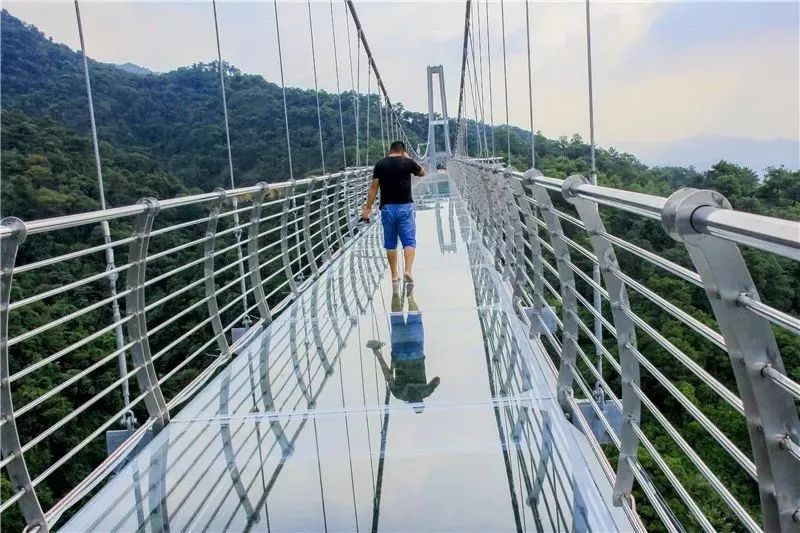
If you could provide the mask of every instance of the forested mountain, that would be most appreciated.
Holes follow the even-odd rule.
[[[89,60],[108,205],[122,206],[147,196],[166,198],[228,186],[229,178],[217,63],[200,63],[165,73],[150,73]],[[26,220],[99,209],[80,54],[45,37],[41,32],[2,11],[2,182],[0,193],[2,216],[14,215]],[[666,196],[680,187],[712,188],[724,193],[737,209],[798,220],[800,216],[800,173],[770,168],[762,181],[749,169],[721,161],[705,173],[689,168],[648,168],[631,155],[601,148],[597,153],[600,184]],[[234,170],[238,186],[288,178],[281,88],[259,76],[245,74],[225,64]],[[666,392],[653,400],[750,511],[758,514],[758,496],[751,481]],[[642,351],[743,450],[750,450],[743,421],[654,342],[643,335],[639,340]],[[643,298],[631,297],[631,305],[652,327],[668,335],[675,345],[735,391],[728,357]],[[745,255],[763,300],[784,311],[800,316],[800,264],[746,249]],[[314,91],[286,88],[295,177],[321,172]],[[704,293],[622,252],[620,266],[627,273],[707,324],[715,325]],[[647,421],[646,432],[664,437],[655,441],[718,529],[734,531],[738,522],[723,507],[688,461],[655,422]],[[545,175],[557,178],[588,171],[589,148],[579,137],[550,139],[535,134],[537,166]],[[685,251],[655,223],[629,214],[603,212],[610,232],[688,266]],[[327,171],[343,168],[338,96],[324,92],[320,95]],[[39,424],[57,419],[85,401],[86,392],[100,387],[87,378],[65,393],[56,404],[46,403],[42,420],[27,420],[20,428],[24,439],[36,434]],[[53,504],[105,454],[102,441],[92,449],[93,456],[74,461],[69,472],[57,474],[40,488],[47,504]],[[51,279],[15,278],[15,291],[51,288],[74,278],[103,271],[102,257],[86,257]],[[498,152],[504,152],[509,134],[514,168],[527,169],[531,134],[518,128],[496,127],[493,132]],[[22,404],[65,380],[72,367],[49,365],[37,374],[36,381],[14,391]],[[76,435],[60,434],[25,454],[31,469],[42,469],[77,439]],[[12,334],[62,314],[55,306],[40,302],[13,314]],[[776,332],[789,375],[800,381],[800,340],[783,332]],[[341,98],[349,166],[355,162],[355,97],[345,92]],[[37,235],[37,248],[21,247],[21,262],[72,250],[72,244]],[[39,343],[17,351],[12,364],[17,369],[50,352],[59,339],[54,334]],[[397,104],[413,143],[427,136],[427,114],[409,112]],[[93,330],[92,320],[109,324],[105,309],[72,323],[64,337],[78,338]],[[369,161],[373,163],[381,151],[376,106],[372,108]],[[82,369],[114,345],[111,332],[102,338],[106,350],[96,349],[71,362]],[[101,243],[98,228],[72,234],[80,247]],[[84,306],[107,297],[107,287],[99,285],[80,293]],[[367,156],[364,145],[366,96],[361,95],[362,160]],[[656,516],[640,494],[638,510],[648,521]],[[4,529],[19,530],[18,517],[4,515]],[[476,153],[475,124],[469,124],[470,153]],[[658,383],[643,373],[643,388],[658,391]],[[108,417],[119,405],[104,405],[98,415]],[[668,492],[663,497],[679,508],[679,497]],[[3,498],[9,495],[8,480],[2,477]],[[191,379],[197,369],[187,366],[185,379]]]

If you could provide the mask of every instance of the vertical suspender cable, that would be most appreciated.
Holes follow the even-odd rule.
[[[487,52],[489,95],[489,105],[490,123],[491,135],[492,157],[495,157],[496,153],[495,146],[495,136],[493,110],[493,94],[491,57],[490,38],[489,6],[489,0],[486,0],[485,6],[486,20]]]
[[[358,41],[359,47],[363,46],[368,63],[375,74],[378,86],[386,100],[387,106],[392,117],[392,125],[395,129],[395,137],[403,140],[408,144],[408,138],[402,126],[401,119],[397,114],[392,104],[380,74],[364,32],[354,4],[352,0],[345,0],[345,4],[349,11],[357,31]],[[411,152],[414,152],[413,147],[409,147]],[[348,22],[348,37],[349,35],[349,20]]]
[[[343,169],[347,167],[347,161],[345,137],[343,119],[342,103],[340,81],[337,44],[336,39],[336,32],[333,4],[333,0],[329,0],[330,10],[331,27],[333,42],[333,46],[336,82],[338,105],[340,124],[341,138],[343,161]]]
[[[474,40],[471,30],[469,39],[470,49],[472,60],[472,72],[470,88],[472,92],[473,102],[473,106],[475,107],[476,127],[476,132],[478,140],[479,155],[483,156],[486,151],[486,147],[485,143],[482,143],[481,128],[478,122],[479,118],[482,124],[483,122],[483,102],[479,91],[478,84],[477,64],[475,57]],[[480,118],[477,109],[481,109]]]
[[[356,166],[361,167],[360,136],[360,68],[361,40],[357,38],[356,63],[356,72],[354,93],[355,103],[355,116],[356,138]]]
[[[356,166],[358,166],[358,160],[359,156],[358,151],[358,120],[356,108],[357,100],[356,84],[355,81],[353,63],[350,24],[350,19],[345,6],[345,12],[346,30],[348,46],[348,55],[349,69],[351,84],[351,90],[353,94],[353,108],[356,131],[356,135],[355,139],[356,143]]]
[[[458,127],[457,137],[456,150],[466,155],[467,153],[466,134],[465,105],[464,100],[466,95],[464,89],[466,70],[470,21],[471,9],[471,0],[466,1],[463,41],[462,48],[462,56],[459,95],[457,118],[457,129]]]
[[[534,118],[534,110],[532,84],[532,63],[531,38],[530,15],[529,1],[525,0],[526,22],[526,30],[528,74],[529,96],[529,108],[531,135],[531,161],[530,168],[535,168],[535,141]]]
[[[117,295],[116,283],[118,275],[115,271],[114,249],[109,246],[111,242],[110,227],[108,221],[103,220],[101,226],[104,242],[107,247],[105,251],[106,270],[110,272],[108,280],[112,301],[112,317],[113,323],[120,324],[115,327],[115,340],[117,352],[118,372],[120,377],[128,374],[124,339],[121,321],[121,315]],[[93,103],[93,99],[82,22],[78,0],[74,1],[82,56],[83,72],[87,95],[92,140],[101,209],[105,211],[106,205],[101,162]],[[129,406],[130,402],[129,381],[124,379],[121,383],[121,390],[125,407]],[[134,421],[126,415],[122,423]]]
[[[482,127],[483,145],[488,157],[488,146],[486,130],[485,109],[485,100],[484,79],[483,74],[484,70],[483,65],[483,53],[480,9],[480,4],[476,4],[476,23],[478,42],[478,49],[479,65],[475,65],[479,68],[480,89],[479,90],[481,105],[481,121]]]
[[[277,5],[277,0],[273,0],[275,19],[277,43],[277,47],[279,60],[279,66],[281,81],[285,127],[285,132],[287,144],[287,149],[288,163],[290,179],[294,179],[292,159],[291,148],[286,92],[284,74],[282,55],[282,49],[280,33],[279,19]]]
[[[503,64],[504,80],[505,102],[505,113],[507,140],[507,164],[511,166],[510,130],[509,117],[508,92],[507,67],[506,40],[505,29],[504,0],[500,0],[501,10],[501,21],[503,49]]]
[[[590,0],[586,0],[586,25],[587,47],[588,88],[589,106],[590,138],[590,150],[591,166],[590,181],[595,185],[597,181],[596,170],[595,147],[594,112],[593,89],[592,49],[591,43]]]
[[[384,115],[382,99],[379,93],[378,96],[377,94],[380,128],[381,141],[382,149],[382,153],[385,154],[387,150],[386,141],[384,134]]]
[[[371,68],[369,64],[367,66],[367,89],[366,112],[366,146],[365,165],[369,167],[370,143],[370,112],[371,90]]]
[[[590,0],[586,0],[586,25],[588,84],[589,112],[590,140],[590,160],[591,166],[590,181],[593,185],[597,184],[595,148],[594,109],[593,90],[593,80],[590,11]],[[594,333],[599,342],[596,347],[597,367],[598,374],[602,377],[603,361],[601,346],[603,331],[603,327],[599,317],[602,310],[602,302],[599,290],[595,288],[593,292],[593,305],[596,311],[594,326]],[[599,265],[594,264],[592,276],[596,286],[600,283],[600,276]],[[595,387],[595,392],[601,402],[604,396],[603,390],[598,381]]]
[[[226,139],[230,183],[231,189],[235,188],[233,165],[226,95],[224,69],[222,61],[220,40],[216,4],[216,0],[212,0],[212,7],[213,11],[216,42],[218,57],[218,64]],[[240,289],[242,296],[242,303],[244,310],[244,317],[243,321],[245,326],[249,326],[248,309],[248,301],[241,238],[242,231],[240,227],[239,215],[237,211],[238,207],[238,200],[236,196],[232,196],[232,208],[234,211],[233,222],[236,229],[234,233],[237,244],[236,248],[237,254],[239,275]]]
[[[307,0],[308,18],[310,33],[312,56],[312,60],[314,79],[317,112],[318,118],[319,140],[321,160],[322,174],[326,174],[325,156],[324,152],[323,133],[321,120],[320,97],[319,99],[318,79],[316,63],[315,46],[313,23],[310,0]],[[327,191],[323,191],[323,195],[327,193]]]

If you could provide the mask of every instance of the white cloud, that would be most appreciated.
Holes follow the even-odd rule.
[[[597,138],[602,146],[628,141],[668,141],[703,134],[736,135],[762,139],[799,137],[798,35],[773,34],[766,26],[761,33],[699,42],[688,48],[650,40],[652,25],[676,4],[651,2],[592,2],[592,19]],[[430,64],[444,64],[449,110],[454,116],[457,110],[464,2],[385,2],[360,0],[355,4],[391,97],[414,110],[426,110],[425,67]],[[216,58],[211,2],[83,3],[82,8],[89,55],[103,61],[119,63],[129,61],[159,71]],[[531,2],[534,47],[535,127],[548,135],[588,134],[588,107],[584,2]],[[272,2],[218,2],[218,7],[223,58],[243,70],[279,82]],[[527,57],[525,43],[525,4],[517,0],[505,1],[509,105],[510,123],[528,127]],[[313,82],[306,2],[282,1],[279,6],[286,84],[312,88]],[[8,2],[4,5],[14,14],[37,26],[55,39],[77,49],[74,9],[71,2]],[[328,91],[336,90],[329,2],[316,0],[312,5],[320,86]],[[489,2],[495,123],[505,121],[500,2]],[[334,1],[341,88],[351,88],[344,3]],[[486,3],[479,0],[482,43],[485,51]],[[488,107],[488,60],[484,57],[484,89]],[[361,61],[361,88],[366,86],[366,65]],[[655,67],[645,64],[649,53],[657,53]],[[690,18],[693,4],[680,4]],[[356,39],[351,30],[350,41],[355,59]]]

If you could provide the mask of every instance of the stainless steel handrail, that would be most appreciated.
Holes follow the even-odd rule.
[[[551,179],[531,171],[524,174],[492,163],[456,157],[447,168],[482,230],[487,247],[502,252],[504,244],[491,242],[493,238],[508,240],[508,228],[485,227],[499,222],[484,211],[493,208],[480,199],[490,193],[482,188],[486,174],[501,175],[517,183],[529,182],[569,201],[577,198],[595,207],[604,206],[659,221],[674,239],[684,240],[698,273],[608,233],[595,223],[590,226],[591,209],[578,210],[580,219],[541,202],[521,188],[516,186],[517,204],[560,217],[593,239],[601,239],[703,290],[710,298],[721,333],[623,272],[618,263],[596,249],[594,254],[574,239],[552,231],[539,215],[518,207],[515,212],[528,222],[528,240],[522,244],[532,254],[544,247],[559,262],[569,261],[569,277],[543,257],[536,258],[555,285],[545,280],[540,290],[548,289],[553,303],[576,322],[582,332],[625,384],[624,368],[603,345],[575,309],[568,308],[559,293],[566,287],[586,313],[617,338],[617,329],[575,287],[572,272],[642,331],[746,420],[761,420],[773,429],[760,426],[750,434],[753,449],[766,446],[770,453],[755,452],[755,462],[712,422],[695,399],[691,400],[659,368],[628,340],[623,341],[641,365],[742,469],[762,487],[761,498],[765,529],[771,530],[800,520],[800,475],[786,475],[800,468],[797,413],[800,385],[786,373],[770,330],[756,320],[765,320],[795,334],[800,333],[800,319],[761,302],[748,276],[732,282],[722,270],[727,261],[699,259],[698,248],[707,256],[721,249],[714,243],[725,242],[724,254],[734,263],[743,264],[737,246],[744,245],[800,261],[800,223],[734,211],[718,194],[686,189],[668,198],[592,185],[576,175],[564,180]],[[605,272],[605,280],[616,279],[729,355],[736,373],[740,346],[750,346],[749,358],[766,352],[767,360],[748,364],[747,377],[736,376],[741,399],[649,322],[639,317],[627,303],[614,302],[618,291],[600,287],[554,244],[562,241]],[[630,383],[637,399],[690,460],[746,530],[758,531],[761,527],[735,497],[723,479],[716,476],[648,396],[635,377]],[[711,523],[676,474],[661,457],[646,426],[624,416],[623,426],[631,429],[691,513],[706,530]],[[663,520],[675,521],[673,512],[634,454],[621,452],[617,469],[628,467]],[[611,426],[577,363],[566,361],[570,376],[619,449],[623,442],[612,433]],[[578,362],[588,368],[598,387],[623,411],[627,400],[620,401],[609,383],[578,344]],[[536,272],[535,264],[526,257],[523,277],[527,291],[520,296],[520,306],[531,306],[540,297],[528,272]],[[744,311],[743,328],[757,338],[742,337],[727,309]],[[544,331],[559,359],[566,343],[577,344],[571,335],[559,343],[551,332]],[[779,409],[761,417],[753,397],[757,394],[771,398],[762,406],[775,405]],[[726,288],[723,294],[717,293],[710,273],[704,269],[712,268]],[[556,328],[563,332],[566,322],[555,317]],[[539,235],[540,228],[548,232],[552,245]],[[573,408],[572,415],[582,419],[583,413]],[[721,308],[715,299],[724,299],[727,305]],[[503,260],[494,265],[503,272]],[[766,489],[774,496],[764,498]],[[673,530],[674,523],[664,523]]]

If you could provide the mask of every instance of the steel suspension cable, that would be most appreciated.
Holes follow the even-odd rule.
[[[279,66],[281,81],[283,104],[285,127],[285,132],[287,144],[287,150],[289,173],[290,179],[294,179],[292,159],[290,135],[288,116],[288,112],[283,64],[282,49],[280,34],[280,28],[277,4],[277,0],[273,0],[277,41],[277,48],[279,60]]]
[[[128,374],[125,345],[121,322],[121,316],[117,294],[116,282],[118,277],[115,264],[114,251],[112,245],[109,222],[104,220],[100,223],[105,247],[106,270],[110,272],[108,279],[111,298],[112,312],[112,323],[118,324],[114,329],[116,350],[119,354],[117,358],[118,372],[120,378]],[[82,64],[88,104],[93,150],[98,186],[100,206],[103,211],[107,208],[106,204],[101,160],[99,150],[99,146],[90,77],[83,30],[82,19],[78,0],[74,1],[82,58]],[[126,408],[130,405],[129,381],[124,379],[121,383],[123,403]],[[121,420],[125,423],[126,419]]]
[[[360,136],[360,105],[361,101],[360,92],[360,81],[361,49],[361,40],[357,39],[356,56],[356,70],[354,94],[355,102],[355,116],[356,138],[356,165],[360,167],[361,165]]]
[[[488,156],[488,145],[486,132],[485,107],[485,95],[483,71],[484,73],[483,60],[482,33],[481,28],[480,4],[476,2],[476,25],[478,41],[479,74],[480,82],[480,87],[479,91],[481,104],[481,119],[483,139],[483,145]]]
[[[527,61],[529,98],[530,132],[531,130],[531,161],[530,168],[535,168],[535,141],[534,118],[534,105],[532,85],[532,58],[531,35],[530,12],[529,1],[525,0],[526,24]]]
[[[382,99],[379,93],[378,96],[378,106],[380,127],[381,135],[382,153],[386,155],[387,148],[386,144],[386,140],[384,136],[384,115]]]
[[[369,167],[370,143],[370,113],[371,91],[371,68],[369,64],[367,66],[367,79],[366,122],[366,144],[365,165]]]
[[[235,189],[235,183],[232,159],[232,154],[227,103],[224,70],[222,59],[218,19],[216,5],[216,0],[212,0],[212,5],[214,21],[216,44],[218,56],[218,65],[226,140],[228,163],[231,189]],[[231,199],[233,212],[233,222],[236,229],[234,233],[237,245],[236,247],[237,253],[240,286],[240,290],[242,295],[242,303],[245,315],[243,322],[245,326],[249,326],[248,309],[249,311],[248,299],[249,301],[245,278],[245,272],[241,239],[242,229],[241,231],[238,210],[238,198],[234,195]]]
[[[481,143],[481,129],[478,122],[479,118],[483,123],[483,117],[482,108],[483,104],[480,95],[478,87],[478,81],[477,66],[475,56],[474,39],[470,30],[469,42],[472,59],[471,65],[473,74],[470,78],[470,90],[472,91],[473,105],[475,107],[476,127],[476,133],[478,137],[479,154],[483,156],[486,149],[481,149],[481,144],[485,148],[485,143]],[[476,109],[481,108],[480,118]]]
[[[339,116],[341,136],[341,140],[343,161],[343,169],[346,169],[347,165],[347,161],[345,136],[343,120],[342,99],[341,94],[338,51],[337,47],[335,21],[333,5],[333,0],[329,0],[331,27],[333,42],[333,46],[335,71],[337,94]]]
[[[316,101],[316,105],[318,120],[319,140],[321,160],[322,174],[326,174],[326,170],[324,150],[323,135],[321,116],[320,101],[318,83],[318,78],[316,62],[315,46],[313,22],[311,7],[311,1],[307,0],[308,20],[309,24],[311,45],[313,70]]]
[[[471,5],[471,0],[467,0],[465,10],[463,39],[462,50],[462,54],[459,95],[458,109],[457,114],[457,126],[459,130],[457,134],[457,152],[461,147],[466,154],[466,140],[461,138],[466,128],[463,122],[465,92],[464,87],[465,81],[467,60],[468,56],[468,43],[470,27]]]
[[[588,92],[590,139],[590,158],[591,162],[590,181],[593,186],[597,184],[595,149],[594,107],[593,90],[592,48],[591,43],[591,25],[590,0],[586,0],[586,28],[588,83]],[[599,316],[602,309],[602,299],[599,291],[596,287],[593,292],[593,305],[598,314],[595,319],[594,327],[595,337],[602,343],[603,329]],[[602,377],[603,361],[602,353],[599,342],[596,348],[598,374]],[[600,282],[600,274],[599,265],[595,264],[593,268],[592,277],[597,286]],[[598,381],[595,388],[598,399],[602,401],[604,393]]]
[[[508,91],[507,68],[506,38],[505,27],[504,0],[500,0],[501,12],[501,21],[503,49],[503,64],[504,80],[505,102],[505,112],[507,141],[507,156],[508,154],[507,164],[511,166],[510,128],[509,119]]]
[[[596,170],[595,145],[594,111],[593,90],[592,48],[591,41],[591,27],[590,0],[586,0],[585,4],[586,10],[586,31],[587,53],[588,85],[589,111],[590,133],[590,149],[591,167],[590,180],[595,186],[597,181]]]
[[[467,73],[472,103],[474,120],[475,120],[476,140],[477,155],[480,157],[483,153],[479,123],[478,112],[478,102],[477,102],[475,85],[472,72],[474,72],[474,63],[471,71],[468,63],[468,68]]]
[[[493,84],[492,75],[491,52],[490,42],[491,42],[490,34],[489,11],[489,0],[486,0],[485,5],[486,20],[487,54],[487,62],[489,93],[489,107],[490,123],[492,152],[492,157],[495,157],[496,153],[495,144],[495,135],[493,111]]]

